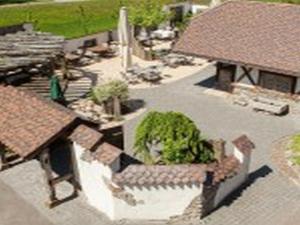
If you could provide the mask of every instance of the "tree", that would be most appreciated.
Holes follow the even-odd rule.
[[[121,102],[128,99],[129,93],[128,86],[125,82],[118,80],[114,80],[104,84],[100,85],[93,88],[91,92],[91,96],[95,103],[102,104],[105,106],[107,112],[113,111],[112,112],[117,120],[119,118],[121,114]],[[112,110],[109,109],[112,108]]]
[[[196,126],[193,121],[181,113],[175,112],[168,112],[164,113],[153,111],[148,114],[139,125],[136,130],[135,141],[135,154],[141,157],[145,163],[152,164],[160,163],[167,164],[201,163],[206,163],[213,160],[213,151],[207,147],[206,142],[201,136],[199,130]]]
[[[160,1],[152,0],[142,0],[139,2],[139,6],[134,5],[134,4],[130,5],[129,10],[129,19],[132,24],[136,26],[141,27],[148,29],[159,26],[162,23],[166,21],[169,17],[169,13],[163,11],[162,6],[159,2]]]

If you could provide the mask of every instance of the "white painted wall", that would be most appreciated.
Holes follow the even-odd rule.
[[[238,148],[234,147],[233,154],[239,161],[241,164],[241,166],[239,170],[235,176],[226,180],[220,184],[219,188],[216,195],[215,200],[214,206],[217,207],[226,197],[240,186],[245,182],[248,176],[250,161],[251,157],[248,155],[243,154]]]
[[[257,69],[252,69],[251,73],[250,73],[252,78],[253,78],[254,81],[257,85],[259,78],[259,70]],[[235,77],[235,82],[243,73],[244,75],[244,72],[240,65],[239,67],[237,64],[237,67]],[[239,83],[248,84],[248,85],[252,85],[251,83],[247,77],[245,77],[240,81],[239,82]]]
[[[107,187],[107,182],[111,182],[112,174],[119,169],[119,162],[117,161],[110,167],[104,165],[97,161],[87,162],[81,159],[81,156],[86,150],[74,142],[74,148],[78,171],[79,179],[84,193],[90,205],[107,215],[111,220],[128,219],[168,219],[172,216],[181,215],[194,198],[202,193],[202,185],[166,186],[152,186],[148,188],[128,187],[124,187],[125,192],[133,195],[138,202],[136,206],[132,206],[125,202],[125,200],[114,197],[112,191]]]
[[[108,31],[107,31],[99,33],[90,35],[88,35],[83,37],[67,40],[66,41],[64,45],[64,52],[66,52],[66,53],[74,51],[83,46],[85,41],[87,40],[96,39],[97,44],[100,45],[108,42]],[[113,29],[112,33],[112,37],[114,41],[117,41],[118,39],[117,31]]]
[[[195,14],[201,13],[209,9],[210,8],[206,5],[202,5],[194,4],[191,6],[191,10],[192,14],[196,15]]]
[[[296,83],[295,93],[300,93],[300,80],[298,77]]]
[[[107,166],[97,161],[88,162],[81,159],[82,155],[86,150],[76,143],[73,143],[79,178],[81,184],[82,190],[91,206],[104,213],[112,220],[129,219],[149,219],[164,220],[168,219],[172,216],[182,215],[194,198],[201,195],[203,191],[203,185],[199,184],[176,186],[165,186],[133,187],[125,186],[121,192],[133,196],[137,203],[136,205],[130,205],[123,199],[119,197],[115,197],[112,192],[112,188],[107,185],[109,184],[118,187],[112,183],[112,174],[119,170],[120,164],[118,159],[111,166]],[[221,183],[216,195],[214,205],[216,206],[229,194],[243,183],[247,177],[250,160],[250,156],[244,155],[236,148],[233,151],[236,158],[242,162],[242,167],[237,175]]]
[[[168,219],[172,216],[184,214],[183,213],[186,207],[188,207],[191,202],[194,198],[202,193],[203,185],[193,185],[189,186],[185,185],[186,186],[173,186],[175,187],[167,186],[158,186],[156,187],[152,186],[148,188],[129,187],[125,187],[126,192],[134,195],[136,200],[140,203],[135,206],[130,206],[124,201],[120,199],[115,199],[115,203],[116,215],[115,219],[122,219],[126,218],[131,219],[152,219],[163,220]]]
[[[109,179],[110,181],[112,176],[113,170],[109,167],[104,165],[95,160],[90,163],[82,160],[81,157],[82,153],[86,150],[74,142],[74,148],[78,171],[80,183],[81,183],[82,190],[86,197],[90,205],[91,205],[100,211],[105,213],[108,217],[112,219],[115,217],[114,212],[114,203],[112,194],[105,183],[104,184],[104,179]],[[113,164],[114,169],[118,169],[118,161]]]

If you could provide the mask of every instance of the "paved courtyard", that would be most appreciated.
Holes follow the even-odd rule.
[[[247,134],[256,145],[251,166],[251,173],[249,181],[244,187],[215,212],[197,224],[220,225],[297,225],[297,216],[300,206],[300,188],[279,174],[275,165],[272,164],[270,156],[273,142],[282,137],[299,131],[300,123],[299,115],[290,115],[283,117],[275,117],[253,112],[249,109],[233,105],[229,100],[223,98],[205,94],[215,69],[211,65],[197,74],[176,82],[150,89],[132,90],[131,98],[143,99],[148,110],[171,110],[183,112],[192,118],[197,124],[206,138],[222,138],[228,141],[228,151],[231,147],[230,141],[242,134]],[[16,206],[17,215],[26,218],[27,213],[21,209],[25,208],[36,214],[37,222],[8,223],[14,214],[3,214],[3,210],[0,210],[0,224],[30,224],[83,225],[103,225],[112,224],[106,217],[87,205],[83,196],[50,210],[45,207],[46,193],[44,189],[37,162],[32,161],[15,167],[0,174],[0,195],[5,195],[12,191],[22,204]],[[131,153],[135,127],[143,115],[128,122],[124,127],[126,138],[126,151]],[[152,222],[128,221],[120,221],[116,224],[153,224]],[[9,204],[11,200],[1,198],[0,205]],[[61,193],[67,192],[68,186],[62,186]]]

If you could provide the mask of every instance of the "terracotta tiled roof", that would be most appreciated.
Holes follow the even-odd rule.
[[[232,142],[240,151],[247,155],[249,155],[251,152],[255,147],[254,143],[252,142],[251,141],[246,135],[243,135],[233,141]]]
[[[137,186],[160,185],[174,185],[198,183],[203,183],[206,178],[206,165],[200,165],[193,164],[195,165],[131,165],[121,172],[114,175],[113,180],[115,183],[121,186],[127,185],[130,186]]]
[[[88,127],[85,125],[79,125],[72,133],[70,136],[70,139],[78,144],[84,148],[85,150],[90,151],[93,160],[97,160],[105,165],[111,165],[122,153],[122,151],[118,148],[106,142],[103,142],[103,134],[100,133],[93,129]]]
[[[229,1],[204,13],[194,18],[182,37],[175,46],[174,51],[198,56],[220,61],[251,66],[270,71],[288,74],[296,76],[300,76],[300,13],[300,6],[293,4],[265,3],[242,1]]]
[[[37,151],[71,125],[75,121],[76,117],[72,112],[53,102],[47,100],[37,95],[27,91],[22,91],[10,86],[5,87],[0,85],[0,142],[22,157],[26,157],[36,151]]]
[[[96,160],[97,160],[105,165],[110,165],[118,158],[119,158],[122,153],[122,151],[116,147],[112,145],[105,142],[106,143],[101,144],[97,149],[94,156]]]
[[[212,169],[213,175],[213,184],[217,184],[217,183],[221,182],[227,178],[234,176],[238,171],[240,167],[240,164],[237,158],[236,158],[232,155],[231,155],[227,157],[220,163],[216,164],[214,168]]]
[[[87,150],[93,151],[93,149],[101,140],[103,136],[104,135],[99,132],[97,132],[97,131],[90,128],[85,125],[79,125],[78,127],[74,129],[74,130],[70,136],[70,139],[78,144]]]

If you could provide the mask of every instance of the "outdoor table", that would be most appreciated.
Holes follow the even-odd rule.
[[[109,48],[104,46],[103,46],[99,45],[101,46],[96,46],[88,48],[87,50],[88,50],[94,53],[101,55],[105,55],[109,52]]]

